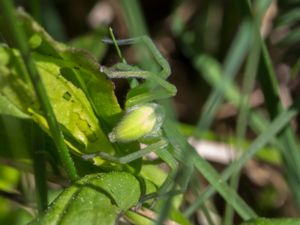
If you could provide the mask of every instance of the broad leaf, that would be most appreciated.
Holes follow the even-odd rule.
[[[90,52],[96,59],[101,60],[104,56],[106,52],[107,48],[107,44],[106,46],[102,41],[98,41],[100,40],[108,35],[108,33],[106,27],[100,27],[95,30],[84,35],[79,36],[69,42],[70,45],[77,48],[81,48],[86,50]]]
[[[19,21],[26,34],[26,37],[31,47],[32,57],[36,64],[38,70],[47,92],[56,117],[61,126],[68,145],[75,153],[80,154],[102,151],[118,156],[125,155],[138,149],[139,145],[137,143],[121,145],[117,144],[112,145],[107,138],[108,133],[110,132],[122,115],[122,111],[115,96],[113,84],[104,74],[99,71],[99,65],[92,55],[85,51],[80,49],[76,49],[55,41],[29,16],[20,9],[16,13]],[[5,31],[6,22],[0,16],[0,29],[4,31],[3,35],[5,39],[9,41],[9,47],[2,45],[0,49],[0,83],[1,87],[0,92],[23,113],[32,117],[32,119],[48,133],[48,126],[44,116],[40,108],[32,86],[29,81],[25,66],[18,50],[12,48],[14,45],[13,39]],[[98,165],[103,165],[104,161],[97,157],[93,161]],[[138,169],[140,165],[140,159],[134,167]]]
[[[29,224],[32,225],[82,225],[114,225],[122,213],[137,204],[141,193],[139,181],[131,174],[123,172],[113,172],[109,173],[104,173],[88,175],[78,181],[61,193],[51,205],[43,217],[37,219]]]
[[[23,119],[28,119],[29,117],[21,111],[13,104],[4,96],[0,94],[0,114],[5,115],[9,115],[17,117]]]

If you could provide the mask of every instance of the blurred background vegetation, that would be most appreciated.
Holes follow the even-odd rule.
[[[299,95],[300,85],[299,71],[300,67],[299,53],[300,23],[300,2],[296,0],[275,1],[213,0],[100,0],[24,0],[14,1],[17,6],[22,7],[29,13],[57,40],[89,51],[104,65],[112,65],[119,60],[114,48],[103,43],[101,39],[108,36],[108,26],[112,27],[118,40],[146,34],[150,36],[171,65],[172,75],[169,80],[177,87],[178,93],[171,103],[176,110],[171,113],[178,119],[180,128],[203,157],[210,161],[220,172],[243,151],[248,148],[274,118],[295,101]],[[240,194],[259,216],[270,217],[299,217],[300,201],[299,139],[299,115],[265,146],[259,150],[255,157],[246,163],[244,169],[231,180],[232,185],[236,187]],[[23,224],[31,219],[31,208],[34,201],[32,192],[32,176],[19,168],[15,170],[1,154],[0,183],[0,224]],[[228,221],[240,222],[239,218],[232,213],[220,196],[215,195],[207,205],[215,212],[213,220],[218,221],[226,217]],[[121,104],[128,88],[127,83],[121,80],[115,81],[118,98]],[[122,47],[122,52],[130,64],[138,63],[138,58],[131,47]],[[204,224],[202,212],[195,211],[192,218],[195,224]],[[182,207],[186,210],[190,202],[194,201],[187,192],[185,202]],[[199,192],[197,184],[190,184],[190,192]],[[199,173],[195,182],[206,183]],[[146,61],[141,63],[144,67],[152,68],[151,64]],[[11,122],[2,118],[1,126]],[[56,190],[58,185],[50,183],[51,189]],[[7,127],[1,132],[11,135]]]

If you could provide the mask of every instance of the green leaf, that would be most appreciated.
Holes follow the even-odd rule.
[[[16,14],[23,29],[25,31],[27,40],[31,47],[32,57],[40,74],[48,95],[51,104],[65,137],[65,141],[72,150],[77,154],[88,153],[103,151],[113,155],[120,156],[128,154],[140,148],[136,143],[124,145],[112,144],[108,140],[107,136],[121,116],[122,112],[114,92],[114,87],[112,83],[104,74],[99,71],[100,66],[90,53],[84,50],[67,46],[52,39],[31,17],[21,10],[17,10]],[[16,45],[5,29],[5,21],[0,16],[0,28],[3,32],[4,39],[9,41],[10,49],[6,46],[1,46],[0,51],[0,85],[2,85],[0,92],[12,103],[24,113],[30,116],[49,134],[49,130],[45,118],[41,111],[32,87],[28,79],[24,63],[20,56],[18,50],[11,48]],[[98,165],[103,165],[104,161],[100,157],[93,160]],[[135,162],[134,168],[139,168],[141,159]]]
[[[51,62],[58,65],[60,68],[61,75],[68,81],[73,83],[77,87],[83,89],[89,100],[92,100],[94,109],[99,116],[102,116],[104,120],[109,117],[111,117],[121,112],[121,110],[117,100],[114,94],[114,88],[111,81],[102,73],[99,72],[99,64],[88,51],[77,49],[55,41],[46,33],[44,29],[22,10],[18,10],[17,15],[20,22],[26,32],[28,41],[31,44],[32,52],[44,57],[44,58],[39,61]],[[5,21],[0,21],[0,28],[5,31]],[[11,40],[7,34],[3,33],[6,40]],[[14,42],[10,44],[14,47]],[[97,107],[101,107],[101,110]]]
[[[281,219],[261,218],[256,218],[258,219],[253,219],[242,223],[241,225],[300,225],[300,219],[287,219],[279,218]]]
[[[99,145],[102,151],[106,151],[112,153],[114,151],[107,137],[103,131],[84,92],[66,79],[61,74],[62,68],[66,68],[71,64],[63,60],[50,57],[34,52],[32,55],[35,60],[36,65],[46,89],[48,96],[56,117],[65,132],[66,137],[66,141],[71,148],[78,153],[87,152],[99,151]],[[18,51],[2,47],[0,53],[2,55],[8,55],[9,60],[5,65],[0,67],[1,75],[2,93],[21,110],[26,114],[31,116],[48,134],[49,132],[48,124],[38,105],[31,86],[18,77],[17,70],[17,66],[14,59],[18,59],[17,62],[22,62]]]
[[[101,60],[104,56],[106,52],[107,48],[107,45],[103,44],[105,43],[101,41],[101,38],[103,38],[108,35],[107,34],[107,28],[105,27],[100,27],[93,31],[81,36],[77,37],[70,42],[69,43],[70,45],[75,47],[77,48],[81,48],[89,51],[97,60]]]
[[[122,212],[127,210],[137,204],[141,193],[139,181],[131,174],[123,172],[113,172],[109,173],[105,173],[88,175],[78,181],[64,191],[51,205],[44,216],[33,221],[30,225],[36,225],[40,224],[45,225],[49,224],[54,225],[65,225],[70,224],[75,225],[79,225],[83,224],[88,225],[113,225],[117,221],[118,217]]]
[[[0,114],[9,115],[17,117],[21,119],[28,119],[29,117],[29,116],[25,114],[21,111],[13,104],[4,96],[0,94]]]

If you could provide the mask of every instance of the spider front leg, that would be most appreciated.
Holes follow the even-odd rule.
[[[116,44],[121,45],[125,45],[142,44],[148,48],[148,50],[152,55],[157,64],[162,68],[160,72],[159,73],[159,77],[165,79],[171,74],[171,70],[169,64],[166,59],[162,56],[160,52],[155,45],[151,39],[147,36],[139,36],[141,37],[136,37],[128,39],[120,39],[116,41]],[[114,42],[112,40],[108,39],[103,39],[103,42],[110,44],[114,44]]]
[[[111,68],[101,66],[101,71],[105,73],[108,77],[113,79],[116,78],[137,78],[144,79],[151,82],[155,84],[153,86],[146,82],[130,90],[127,96],[126,107],[133,107],[131,106],[142,104],[156,100],[161,99],[167,98],[175,95],[177,91],[176,87],[170,83],[160,77],[156,74],[152,72],[148,71],[138,70],[134,67],[124,64],[120,63]],[[130,68],[133,69],[128,71],[116,70],[122,68],[123,70],[126,66],[126,70]]]
[[[140,150],[118,158],[118,157],[113,156],[108,154],[104,152],[100,152],[89,154],[83,155],[83,158],[87,160],[95,157],[98,156],[103,159],[109,161],[122,164],[126,164],[131,162],[135,160],[143,157],[149,153],[152,152],[157,152],[161,150],[164,150],[168,145],[167,141],[163,139],[161,139],[161,140],[155,143],[151,144],[144,148]]]
[[[125,63],[119,63],[110,68],[105,67],[101,66],[100,71],[106,74],[110,78],[140,78],[146,80],[144,83],[130,90],[127,96],[126,107],[131,107],[135,105],[153,101],[156,100],[170,97],[175,95],[177,91],[175,86],[174,86],[165,80],[170,74],[171,72],[169,64],[156,47],[150,38],[146,36],[123,40],[118,40],[116,44],[123,45],[128,44],[143,43],[148,49],[153,56],[154,59],[157,64],[160,65],[161,69],[158,73],[142,70],[136,67],[131,66]],[[114,43],[109,40],[104,41],[108,43]]]

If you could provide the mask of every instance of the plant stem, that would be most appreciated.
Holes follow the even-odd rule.
[[[40,131],[36,126],[31,126],[32,134],[32,146],[35,146],[34,147],[30,152],[31,156],[33,160],[33,169],[35,176],[34,175],[35,180],[35,184],[37,192],[36,194],[36,198],[38,210],[40,215],[44,213],[47,208],[48,202],[47,190],[46,175],[45,150],[44,152],[41,146],[45,146],[44,140],[45,142],[44,137]]]
[[[60,129],[55,116],[53,110],[51,106],[45,89],[42,83],[33,59],[32,60],[30,49],[26,40],[26,38],[21,26],[18,23],[15,13],[13,4],[11,0],[3,0],[5,1],[0,1],[0,5],[2,9],[3,14],[8,24],[8,26],[13,37],[15,38],[16,44],[20,51],[24,61],[37,96],[40,104],[43,111],[49,127],[51,135],[53,139],[58,150],[58,154],[62,163],[66,170],[71,181],[75,181],[78,177],[73,161],[65,144],[63,135]]]

